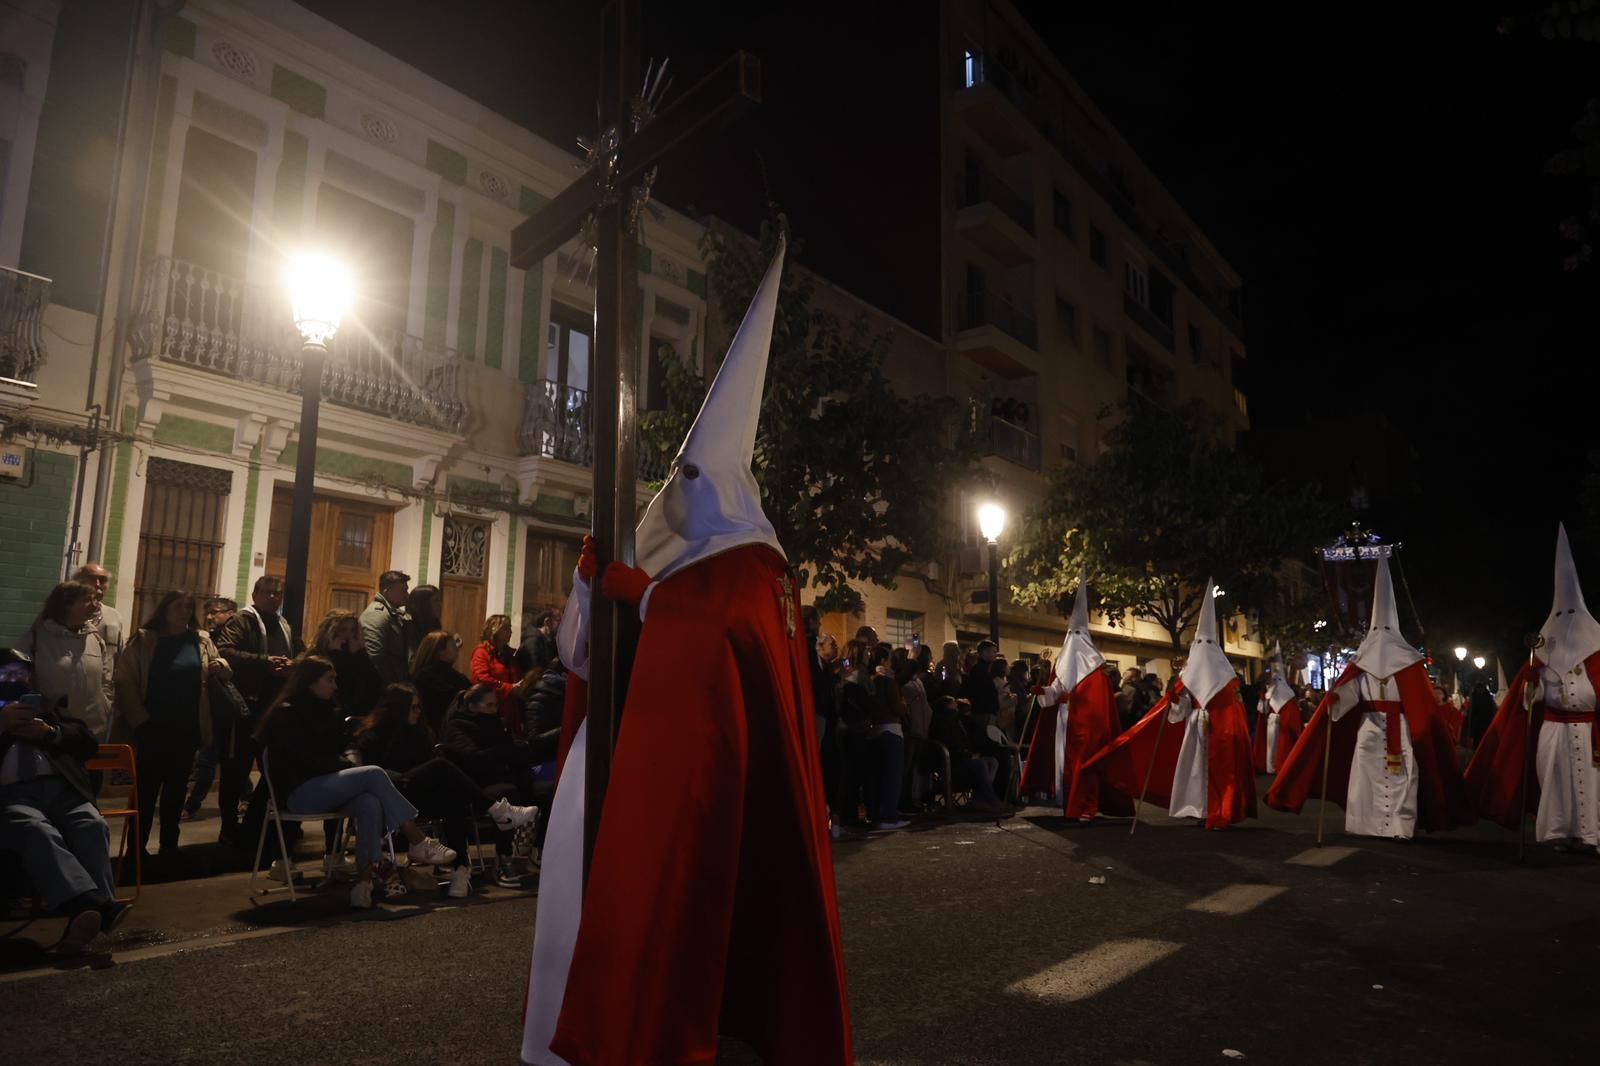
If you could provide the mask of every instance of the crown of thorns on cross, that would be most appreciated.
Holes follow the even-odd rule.
[[[572,279],[583,269],[590,276],[597,247],[598,216],[600,209],[615,205],[619,196],[617,172],[622,137],[621,123],[614,123],[593,138],[581,137],[576,139],[584,158],[577,164],[582,171],[601,171],[603,192],[581,226],[579,236],[584,252],[573,264]],[[671,59],[664,59],[658,68],[652,59],[648,65],[639,89],[631,98],[627,106],[625,119],[630,135],[636,134],[650,124],[659,113],[662,100],[672,84],[665,74]],[[627,226],[630,232],[639,233],[642,215],[650,202],[658,167],[652,165],[642,176],[641,181],[628,189]]]

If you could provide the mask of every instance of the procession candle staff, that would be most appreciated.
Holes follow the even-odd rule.
[[[1529,636],[1529,661],[1506,688],[1494,719],[1481,739],[1466,773],[1467,789],[1480,814],[1519,833],[1518,859],[1525,857],[1528,813],[1534,814],[1534,839],[1561,848],[1593,849],[1600,844],[1600,757],[1596,724],[1596,691],[1600,689],[1600,624],[1586,607],[1564,528],[1557,531],[1553,609],[1539,632]]]
[[[1099,773],[1107,786],[1125,795],[1166,805],[1172,818],[1198,817],[1208,829],[1222,829],[1257,813],[1249,734],[1238,677],[1221,646],[1214,603],[1215,585],[1208,581],[1187,659],[1175,687],[1140,720],[1083,766],[1083,773]],[[1167,722],[1184,724],[1182,731],[1166,731]]]

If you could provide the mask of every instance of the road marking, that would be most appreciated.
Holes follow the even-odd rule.
[[[1334,847],[1330,846],[1309,849],[1286,860],[1286,863],[1314,867],[1328,867],[1356,853],[1359,849],[1352,847]]]
[[[115,953],[109,957],[114,965],[120,965],[194,951],[230,946],[242,942],[297,931],[300,927],[285,926],[257,929],[216,937],[195,939]],[[86,956],[73,961],[78,964],[60,968],[51,966],[0,974],[0,983],[8,983],[31,979],[107,968],[94,960],[103,961],[107,956]]]
[[[1006,991],[1038,999],[1059,1002],[1076,1002],[1092,997],[1145,968],[1177,952],[1183,945],[1177,943],[1150,939],[1127,939],[1106,942],[1079,953],[1032,976],[1013,983]]]
[[[1234,884],[1187,905],[1186,909],[1198,912],[1233,916],[1246,913],[1286,891],[1286,887],[1261,884]]]

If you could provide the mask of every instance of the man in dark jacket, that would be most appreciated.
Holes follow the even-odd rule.
[[[99,935],[116,927],[129,907],[115,901],[107,824],[98,811],[85,762],[95,754],[98,743],[85,723],[44,706],[36,694],[0,706],[0,842],[18,852],[28,877],[46,909],[69,917],[68,927],[57,950],[64,955],[82,952]]]
[[[229,737],[217,739],[218,766],[219,842],[248,846],[254,839],[265,804],[265,787],[259,785],[251,799],[244,832],[240,834],[237,814],[238,798],[245,790],[254,756],[254,743],[250,736],[260,715],[278,695],[295,657],[304,650],[301,640],[281,613],[284,586],[282,577],[264,574],[253,585],[252,603],[229,617],[215,635],[218,651],[232,669],[234,685],[251,713],[249,720],[232,722]]]

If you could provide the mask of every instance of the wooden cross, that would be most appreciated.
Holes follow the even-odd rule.
[[[521,270],[535,267],[582,231],[592,215],[596,223],[594,360],[590,398],[593,441],[593,531],[600,568],[613,560],[633,564],[636,517],[636,406],[639,358],[638,245],[629,203],[630,191],[664,155],[696,134],[738,116],[760,102],[760,66],[755,57],[740,51],[635,131],[633,120],[643,72],[639,60],[640,0],[613,0],[603,12],[600,111],[602,143],[608,130],[616,130],[615,150],[598,149],[597,163],[512,232],[511,264]],[[638,626],[636,610],[603,600],[596,580],[590,621],[590,675],[588,691],[584,871],[586,882],[609,778],[612,753]]]

